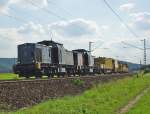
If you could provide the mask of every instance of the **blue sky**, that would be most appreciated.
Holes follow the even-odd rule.
[[[35,42],[43,40],[48,40],[52,37],[55,41],[63,43],[66,48],[71,50],[78,48],[83,48],[88,49],[88,41],[94,41],[93,48],[100,47],[91,53],[95,56],[103,56],[116,58],[122,60],[130,61],[134,62],[139,63],[140,59],[143,59],[143,54],[141,50],[136,49],[126,46],[121,43],[123,41],[142,47],[141,39],[146,38],[147,40],[147,47],[149,46],[150,40],[149,38],[150,34],[150,9],[149,7],[150,1],[146,0],[107,0],[109,3],[115,10],[138,36],[137,38],[132,35],[123,25],[113,13],[108,8],[105,4],[103,0],[0,0],[0,57],[17,57],[17,45],[22,43],[29,42]],[[149,50],[148,53],[148,59],[149,57]],[[109,49],[102,49],[107,48]]]

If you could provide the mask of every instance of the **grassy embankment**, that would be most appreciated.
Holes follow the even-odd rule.
[[[16,74],[10,73],[0,73],[0,80],[8,80],[19,79],[19,78]]]
[[[136,76],[123,79],[115,81],[111,81],[111,82],[96,86],[92,89],[85,92],[81,95],[73,97],[69,96],[67,96],[63,98],[52,100],[47,101],[43,103],[41,103],[35,106],[25,109],[20,110],[16,112],[11,112],[11,114],[115,114],[116,111],[121,107],[128,103],[129,99],[130,100],[144,89],[145,87],[150,85],[150,74],[148,74],[138,78]]]
[[[27,79],[24,77],[20,77],[16,74],[12,73],[0,73],[0,80],[16,80]],[[45,76],[42,76],[42,79],[47,79],[49,77]],[[30,79],[35,79],[34,75],[33,77],[28,78]],[[55,77],[57,77],[56,75]]]

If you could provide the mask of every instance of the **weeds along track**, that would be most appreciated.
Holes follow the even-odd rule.
[[[120,79],[128,76],[132,76],[134,74],[132,73],[128,73],[124,74],[115,74],[96,76],[86,76],[76,77],[56,78],[47,79],[29,80],[18,80],[4,81],[0,81],[0,105],[4,105],[4,109],[7,109],[8,105],[10,110],[14,110],[19,109],[24,107],[28,107],[49,99],[57,98],[62,97],[68,95],[77,95],[82,93],[86,90],[89,89],[95,85],[100,83],[107,82],[114,79]],[[82,80],[82,85],[79,85],[72,82],[76,80],[77,79]]]
[[[17,83],[30,82],[28,83],[32,82],[30,83],[35,82],[39,82],[37,83],[41,82],[53,80],[58,80],[62,79],[60,80],[70,79],[74,79],[78,78],[82,79],[87,78],[94,78],[98,77],[103,78],[107,80],[107,78],[111,78],[110,79],[114,77],[119,78],[122,76],[131,76],[135,73],[125,73],[121,74],[107,74],[97,75],[93,75],[79,76],[64,77],[59,77],[49,78],[35,79],[18,79],[14,80],[16,79],[8,80],[0,80],[0,84],[4,84],[5,83],[10,84]]]

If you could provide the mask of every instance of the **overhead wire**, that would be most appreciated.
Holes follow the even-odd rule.
[[[2,12],[0,12],[0,14],[1,14],[7,17],[12,18],[17,21],[24,22],[22,23],[27,22],[26,20],[17,16],[12,15]]]
[[[46,12],[60,19],[61,20],[67,20],[67,19],[60,16],[46,8],[42,7],[41,7],[37,4],[30,0],[26,0],[27,2],[36,7],[44,11],[45,12]],[[27,22],[27,20],[23,18],[16,16],[4,13],[3,13],[0,12],[2,14],[3,14],[3,15],[16,20],[17,21],[19,21],[25,23]],[[69,13],[68,13],[64,8],[65,12],[67,12],[68,15],[73,16],[73,15]],[[83,29],[79,27],[78,26],[78,30],[82,31],[81,30]],[[13,10],[14,12],[16,11],[12,8],[9,9]],[[48,0],[49,2],[50,4],[50,1]],[[54,2],[53,1],[53,3],[54,3]],[[56,4],[55,3],[55,5],[56,5]]]
[[[34,2],[30,0],[25,0],[34,6],[44,11],[44,12],[48,12],[47,13],[56,17],[60,19],[61,20],[67,20],[67,19],[58,15],[54,12],[53,12],[50,10],[44,7],[40,7],[39,5]]]
[[[55,3],[49,0],[47,0],[48,4],[50,4],[54,5],[61,10],[62,10],[68,15],[72,17],[73,17],[75,16],[71,13],[65,8],[59,6]]]
[[[106,5],[112,12],[119,20],[127,29],[134,37],[138,38],[139,36],[127,25],[129,24],[126,24],[122,18],[112,7],[107,1],[108,0],[103,0]],[[132,47],[135,48],[142,50],[145,50],[142,48],[140,48],[134,45],[127,43],[123,41],[122,43],[124,44]]]
[[[105,4],[111,11],[119,20],[126,28],[134,37],[138,38],[139,36],[131,29],[133,28],[129,28],[131,27],[127,24],[126,25],[126,21],[125,23],[124,21],[120,15],[114,10],[116,9],[112,9],[114,8],[109,4],[110,3],[106,1],[108,0],[103,0]],[[144,49],[131,44],[127,43],[123,41],[122,43],[129,46],[140,50],[144,50]]]
[[[103,0],[106,5],[112,12],[120,21],[127,29],[133,36],[137,38],[139,36],[126,24],[122,18],[112,7],[107,1],[108,0]]]
[[[127,43],[123,41],[121,42],[126,45],[137,49],[144,50],[144,49],[131,44]]]

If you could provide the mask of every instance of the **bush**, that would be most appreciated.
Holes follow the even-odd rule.
[[[150,69],[145,69],[144,72],[144,74],[149,73],[150,73]]]
[[[74,85],[78,86],[82,86],[84,83],[84,81],[78,78],[77,79],[73,79],[72,82]]]

